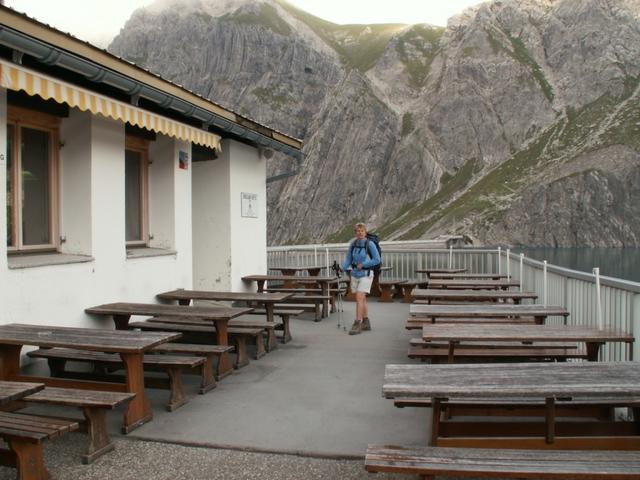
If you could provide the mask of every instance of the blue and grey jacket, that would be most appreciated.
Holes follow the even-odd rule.
[[[371,268],[380,263],[380,255],[376,246],[372,241],[354,239],[349,243],[349,247],[345,259],[341,265],[342,270],[352,269],[351,275],[356,278],[361,278],[367,276],[369,273]],[[358,270],[356,266],[361,262],[363,266],[362,270]],[[368,254],[364,249],[368,242]]]

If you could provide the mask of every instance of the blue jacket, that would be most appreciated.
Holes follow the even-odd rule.
[[[379,264],[381,260],[380,255],[374,242],[368,240],[368,256],[365,247],[367,243],[366,239],[361,240],[355,239],[349,243],[349,247],[345,259],[341,265],[342,270],[352,269],[351,275],[356,278],[361,278],[368,275],[368,270],[374,266]],[[360,271],[354,266],[361,262],[364,268]]]

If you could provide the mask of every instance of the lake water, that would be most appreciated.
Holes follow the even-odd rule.
[[[559,248],[538,247],[534,248],[511,248],[512,253],[524,253],[526,257],[541,261],[546,260],[552,264],[572,269],[592,273],[593,267],[600,267],[600,275],[640,282],[640,248]]]

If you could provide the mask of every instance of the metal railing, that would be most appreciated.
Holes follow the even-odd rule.
[[[472,273],[507,273],[514,279],[520,281],[522,291],[534,291],[538,296],[537,303],[564,306],[570,313],[568,324],[618,329],[635,335],[640,329],[640,283],[633,282],[599,275],[595,268],[593,274],[577,271],[535,260],[497,248],[441,248],[442,242],[382,242],[383,264],[392,268],[381,273],[381,278],[393,278],[412,279],[420,276],[414,270],[431,267],[450,268],[463,268]],[[315,265],[329,267],[335,262],[340,263],[344,258],[348,244],[306,245],[268,248],[268,267],[291,265],[300,266]],[[625,345],[617,343],[607,343],[600,351],[600,360],[616,361],[630,359],[630,353]],[[640,359],[640,345],[634,341],[632,358]],[[551,324],[563,323],[562,317],[550,317],[547,322]]]

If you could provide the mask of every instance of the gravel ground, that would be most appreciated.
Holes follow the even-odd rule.
[[[86,435],[73,433],[47,443],[45,450],[45,464],[55,480],[225,480],[250,480],[254,479],[281,480],[303,479],[308,480],[322,479],[351,480],[410,480],[415,477],[405,475],[369,474],[364,469],[362,460],[333,460],[291,455],[256,453],[239,451],[185,446],[173,444],[124,439],[115,439],[116,450],[107,454],[90,465],[82,465],[78,455],[87,447]],[[16,470],[0,466],[0,480],[16,479]]]

